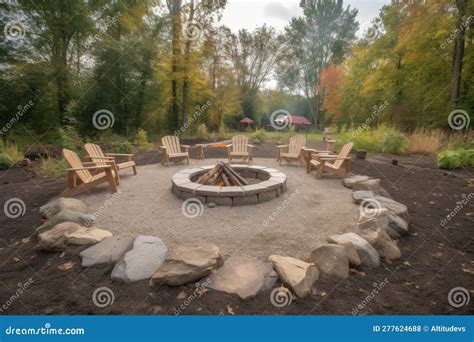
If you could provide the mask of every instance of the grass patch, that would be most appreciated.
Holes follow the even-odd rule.
[[[437,155],[437,159],[439,168],[446,169],[456,169],[466,167],[474,167],[474,149],[458,148],[453,150],[447,150],[442,152]]]
[[[68,165],[66,161],[62,159],[50,158],[46,159],[42,159],[41,168],[41,174],[46,177],[50,177],[60,179],[60,178],[64,178],[66,174],[66,170],[68,167]]]
[[[20,150],[17,145],[0,141],[0,170],[4,170],[12,167],[18,162],[24,159],[24,155]]]

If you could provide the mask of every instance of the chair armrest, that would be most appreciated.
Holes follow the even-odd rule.
[[[133,154],[127,154],[111,153],[106,153],[107,156],[112,156],[110,157],[116,156],[120,156],[127,157],[132,156],[133,158]]]
[[[93,166],[89,167],[75,168],[69,168],[65,170],[67,171],[74,171],[85,170],[89,170],[110,169],[111,167],[111,165],[106,165],[108,166]]]
[[[227,147],[229,148],[233,146],[233,144],[228,144]]]
[[[289,145],[279,145],[275,147],[279,148],[282,148],[289,147]]]
[[[325,155],[318,159],[321,160],[331,161],[340,160],[350,160],[353,158],[349,157],[340,157],[334,156],[336,157],[326,156]]]
[[[188,145],[181,145],[181,147],[189,148],[192,146]]]
[[[86,158],[94,160],[113,160],[116,158],[112,157],[88,157],[90,156],[86,157]]]
[[[248,145],[249,148],[253,148],[256,146],[249,144]]]

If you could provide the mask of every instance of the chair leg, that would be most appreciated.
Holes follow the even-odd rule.
[[[137,171],[136,166],[135,164],[132,168],[133,168],[134,175],[137,175]]]
[[[111,192],[116,193],[117,191],[117,185],[115,181],[115,179],[111,171],[107,169],[106,172],[107,181],[108,181],[111,191]]]

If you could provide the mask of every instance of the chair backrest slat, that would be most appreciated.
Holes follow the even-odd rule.
[[[169,154],[173,154],[180,153],[181,151],[180,145],[179,138],[175,136],[166,136],[162,138],[162,142],[163,146],[167,148],[168,155]]]
[[[67,149],[63,149],[62,151],[64,157],[71,167],[72,168],[82,168],[83,166],[81,161],[78,155],[73,151]],[[75,172],[81,180],[82,182],[87,183],[88,180],[92,177],[91,173],[87,170],[77,170]]]
[[[340,151],[339,155],[337,156],[340,158],[347,158],[353,146],[353,144],[354,143],[350,142],[346,144],[345,144]],[[344,161],[345,160],[336,160],[334,163],[334,167],[337,168],[337,169],[341,167]]]
[[[299,154],[301,150],[301,148],[305,147],[306,143],[306,137],[303,135],[298,134],[300,135],[291,136],[289,143],[289,153],[292,154]]]
[[[248,142],[249,140],[247,136],[241,135],[237,135],[232,137],[232,151],[235,152],[248,152]]]
[[[96,159],[99,158],[104,158],[105,156],[100,146],[95,144],[90,143],[86,143],[88,144],[85,144],[85,149],[89,156],[92,160],[94,162],[98,165],[102,166],[107,164],[105,159]]]

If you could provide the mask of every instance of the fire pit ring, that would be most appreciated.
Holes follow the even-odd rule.
[[[230,206],[253,205],[271,200],[281,195],[285,192],[287,178],[285,174],[275,169],[261,166],[235,165],[229,165],[243,177],[246,178],[259,180],[259,183],[241,186],[223,186],[203,185],[196,182],[197,178],[215,167],[213,166],[206,166],[183,170],[175,174],[171,179],[172,185],[172,192],[179,198],[183,200],[191,198],[197,198],[204,204],[208,204],[213,203],[219,206]]]

